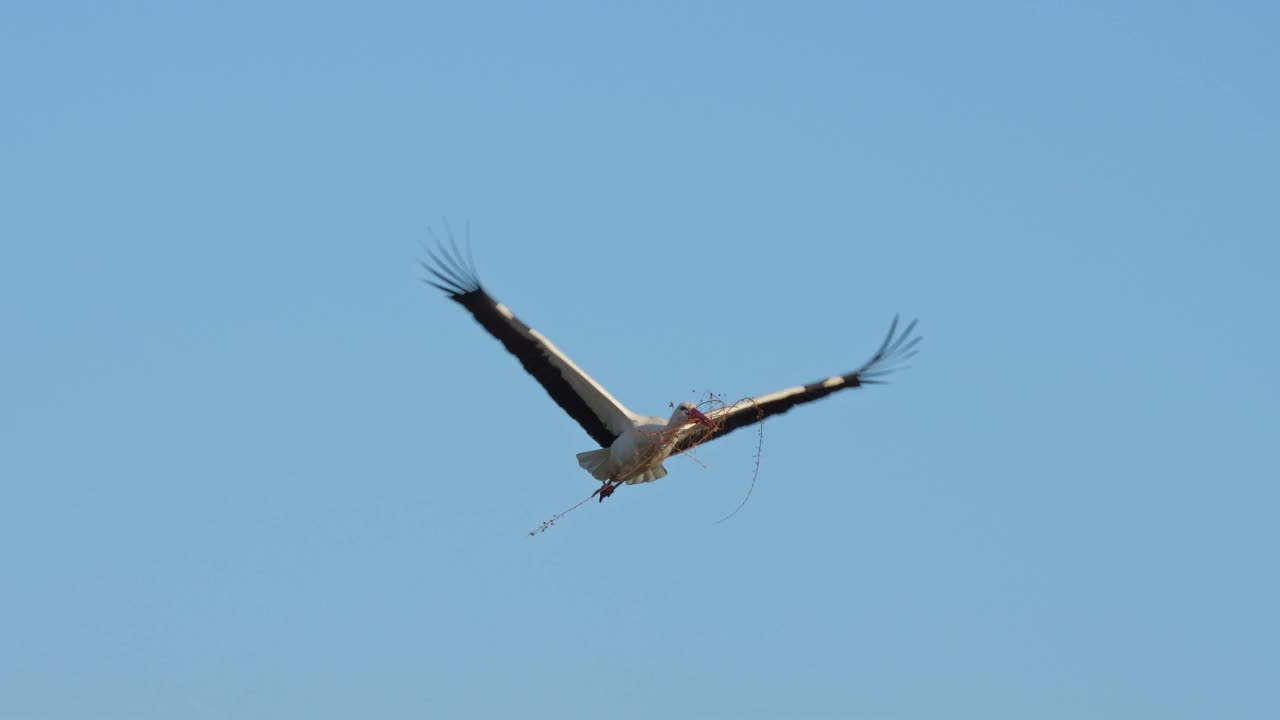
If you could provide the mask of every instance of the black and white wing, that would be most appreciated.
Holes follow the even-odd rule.
[[[602,447],[609,447],[617,437],[632,427],[636,416],[612,396],[543,335],[522,322],[506,307],[492,298],[482,287],[469,256],[465,260],[450,236],[450,247],[439,244],[438,253],[426,250],[434,264],[421,263],[436,280],[426,279],[427,283],[441,290],[469,311],[480,325],[504,345],[562,409],[570,415]]]
[[[739,429],[756,424],[771,416],[784,413],[799,405],[817,400],[839,391],[874,384],[882,384],[886,375],[904,368],[903,364],[918,352],[917,346],[923,338],[913,334],[918,321],[913,320],[898,333],[899,319],[896,315],[887,334],[876,353],[858,369],[843,375],[834,376],[802,386],[792,387],[745,400],[734,405],[706,413],[717,427],[713,432],[700,425],[686,426],[672,453],[681,452]]]

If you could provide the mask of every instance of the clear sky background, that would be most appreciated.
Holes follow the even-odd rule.
[[[7,3],[0,13],[0,719],[336,718],[1280,718],[1277,345],[1278,21],[1273,3],[1110,3]],[[471,226],[475,258],[488,289],[640,413],[713,391],[735,399],[851,370],[874,350],[895,311],[921,318],[922,354],[891,385],[840,394],[764,424],[760,478],[749,504],[723,524],[750,484],[757,437],[744,431],[670,463],[667,479],[582,508],[537,538],[527,532],[595,487],[573,458],[594,444],[466,313],[420,282],[420,244],[444,217]]]

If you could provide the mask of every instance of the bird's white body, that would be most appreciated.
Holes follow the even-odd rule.
[[[625,431],[607,448],[579,453],[577,457],[580,466],[592,474],[595,479],[630,484],[650,482],[664,477],[668,472],[662,464],[670,455],[680,436],[680,431],[689,425],[692,404],[682,403],[673,413],[670,419],[654,416],[638,416],[634,418],[632,428]]]

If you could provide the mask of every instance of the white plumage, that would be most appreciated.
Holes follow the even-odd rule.
[[[449,247],[439,246],[439,254],[427,250],[434,264],[422,264],[435,279],[426,281],[466,308],[477,321],[512,353],[549,394],[602,447],[576,454],[579,465],[603,484],[598,494],[603,501],[618,485],[647,483],[668,475],[663,463],[670,455],[684,451],[699,444],[838,391],[883,382],[883,377],[914,355],[921,337],[912,335],[916,322],[912,321],[899,334],[896,316],[878,351],[856,371],[767,394],[704,414],[688,401],[677,406],[669,418],[637,415],[625,407],[548,339],[519,320],[508,308],[494,300],[483,288],[468,255],[465,261],[451,235]]]

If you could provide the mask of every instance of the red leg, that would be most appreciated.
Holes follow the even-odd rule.
[[[604,482],[601,488],[597,490],[599,498],[598,502],[603,502],[604,499],[609,496],[622,484],[621,481],[604,481]]]

